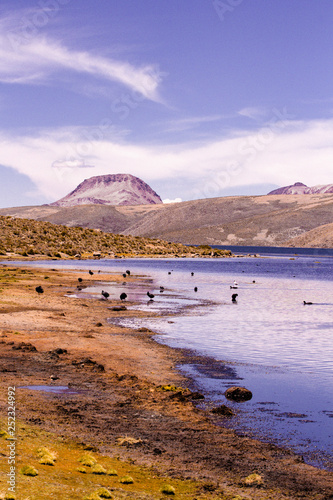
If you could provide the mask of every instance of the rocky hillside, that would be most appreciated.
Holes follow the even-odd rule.
[[[0,209],[0,214],[46,221],[73,227],[80,226],[115,233],[136,236],[162,239],[166,241],[186,244],[275,246],[292,246],[297,241],[297,246],[319,247],[323,246],[333,248],[333,239],[328,230],[328,224],[333,224],[333,193],[302,196],[296,195],[239,196],[197,200],[179,203],[133,206],[81,205],[70,207],[43,206],[37,207],[21,207]],[[306,234],[319,227],[323,233],[327,233],[327,238],[316,239],[316,233],[309,233],[309,238],[305,238]]]
[[[160,204],[162,201],[158,194],[147,184],[140,179],[129,174],[112,174],[108,175],[96,176],[85,180],[80,184],[69,194],[57,201],[51,204],[51,206],[68,207],[91,204],[102,205],[125,205]]]
[[[175,243],[160,240],[115,234],[105,233],[99,230],[87,229],[80,227],[68,227],[39,221],[0,216],[0,230],[1,234],[0,251],[1,258],[8,257],[51,258],[55,259],[59,258],[63,259],[77,257],[83,258],[102,257],[108,258],[117,257],[165,256],[169,257],[194,256],[200,257],[207,256],[230,256],[231,252],[220,250],[213,251],[209,246],[201,246],[200,248],[190,247]]]
[[[284,187],[279,188],[268,193],[268,195],[276,195],[285,194],[289,195],[294,194],[318,194],[333,193],[333,184],[325,185],[320,185],[309,187],[304,184],[300,182],[296,182],[295,184]]]

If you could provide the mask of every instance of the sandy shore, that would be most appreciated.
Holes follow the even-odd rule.
[[[120,305],[120,301],[74,298],[65,295],[76,291],[79,278],[83,278],[83,285],[119,281],[123,278],[106,274],[90,275],[83,271],[64,271],[45,269],[17,268],[9,264],[0,268],[0,311],[1,430],[6,424],[8,387],[16,387],[17,423],[24,429],[18,461],[26,460],[23,435],[35,433],[36,443],[43,432],[50,442],[75,443],[104,457],[154,472],[156,476],[195,484],[194,491],[175,495],[175,498],[264,499],[306,499],[327,500],[333,498],[333,474],[304,464],[300,457],[271,445],[239,436],[220,425],[225,417],[214,416],[211,412],[197,409],[195,395],[186,389],[187,382],[174,367],[183,360],[183,353],[154,342],[149,331],[124,328],[108,323],[107,319],[119,315],[113,308]],[[17,498],[36,500],[40,498],[83,498],[80,488],[73,485],[70,496],[66,493],[38,493],[33,488],[33,479],[17,475]],[[125,493],[114,487],[114,498],[164,498],[167,494],[155,493],[148,486],[146,490],[134,486]],[[69,386],[73,393],[64,394],[17,388],[36,385]],[[6,492],[6,475],[8,467],[5,459],[0,468],[1,491]],[[254,473],[258,475],[252,486],[246,486],[245,478]],[[54,487],[65,487],[52,470]],[[118,439],[123,436],[133,438],[120,447]],[[1,439],[1,454],[6,458],[6,443]],[[143,313],[125,310],[121,315],[138,315]],[[34,288],[41,284],[45,292],[38,295]],[[19,489],[24,483],[24,492]]]

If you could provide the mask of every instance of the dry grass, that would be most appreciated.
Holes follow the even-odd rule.
[[[230,256],[230,251],[218,250],[212,251],[211,247],[206,245],[199,247],[188,247],[178,243],[173,243],[157,239],[129,236],[103,232],[99,230],[76,227],[68,227],[30,219],[21,219],[8,216],[0,216],[0,231],[2,235],[0,245],[0,256],[17,256],[26,257],[41,256],[56,259],[72,258],[76,256],[83,258],[101,257],[166,256],[189,256],[193,254],[200,256],[208,256],[213,252],[215,256]]]

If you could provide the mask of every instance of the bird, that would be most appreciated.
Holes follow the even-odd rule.
[[[310,302],[303,301],[303,304],[306,305],[311,305],[314,303]]]
[[[160,292],[161,294],[164,290],[164,287],[162,286],[160,286]]]
[[[127,274],[125,273],[124,272],[122,276],[125,278],[127,277]]]
[[[126,270],[126,274],[129,275],[130,275],[130,270]]]
[[[120,298],[122,301],[126,299],[127,298],[127,294],[124,292],[120,294]]]
[[[91,275],[95,274],[90,270],[88,271],[90,275]]]
[[[108,299],[109,295],[109,293],[103,290],[102,291],[101,293],[102,295],[105,299]]]
[[[197,292],[198,290],[198,288],[196,287],[194,287],[194,292]]]
[[[78,282],[82,283],[81,282],[83,281],[82,278],[79,277],[78,280]]]
[[[42,287],[43,286],[37,286],[35,289],[38,294],[40,294],[44,293],[44,291]]]
[[[237,302],[237,298],[238,294],[234,293],[236,294],[232,294],[232,302]]]
[[[147,294],[147,296],[151,299],[152,299],[156,296],[155,295],[148,291]]]
[[[169,271],[168,274],[171,275],[171,271]]]
[[[191,276],[194,276],[194,272],[191,272]]]

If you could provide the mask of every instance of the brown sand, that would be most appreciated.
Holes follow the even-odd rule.
[[[90,444],[104,454],[132,460],[139,465],[154,466],[159,472],[175,477],[205,480],[216,484],[231,496],[239,494],[241,498],[302,499],[328,500],[333,498],[333,474],[305,464],[300,457],[271,445],[237,435],[219,424],[223,423],[223,417],[213,416],[207,411],[197,409],[189,391],[182,393],[161,391],[159,385],[168,384],[186,387],[186,381],[175,369],[175,364],[181,362],[183,353],[152,341],[150,331],[131,330],[110,324],[106,320],[121,314],[110,310],[121,301],[65,297],[67,291],[75,292],[79,276],[84,278],[84,285],[123,279],[109,274],[97,274],[90,276],[85,271],[63,271],[26,268],[23,275],[21,270],[9,265],[0,269],[1,278],[0,313],[1,393],[6,395],[8,386],[47,385],[66,385],[78,390],[78,394],[61,396],[43,392],[19,389],[18,394],[18,418],[63,437]],[[264,480],[264,486],[250,491],[241,487],[241,479],[256,471]],[[116,439],[125,434],[142,441],[140,446],[124,447],[116,446]],[[35,286],[42,284],[45,293],[37,295]],[[1,397],[1,414],[5,414],[6,404]],[[59,348],[66,349],[67,353],[58,354],[52,351]],[[138,315],[144,313],[125,311],[121,315]]]

